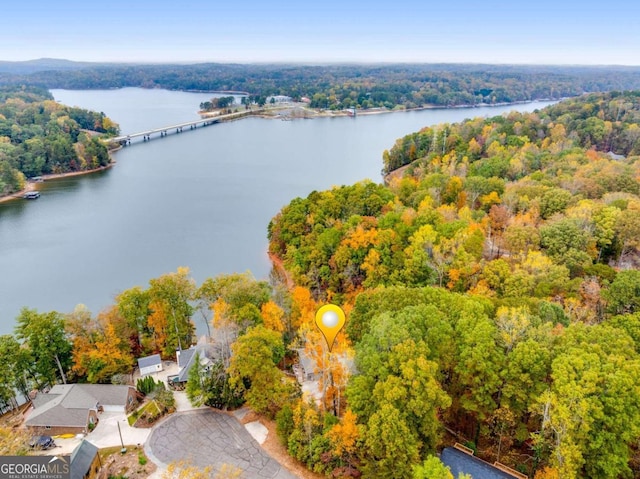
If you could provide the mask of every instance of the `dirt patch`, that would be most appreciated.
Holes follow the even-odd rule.
[[[284,265],[283,260],[273,253],[269,252],[268,255],[272,263],[275,272],[279,280],[283,282],[286,286],[288,290],[292,290],[295,286],[295,283],[293,279],[291,274],[287,271]]]
[[[147,458],[142,447],[132,446],[126,446],[127,452],[122,455],[120,447],[105,448],[100,450],[101,459],[103,466],[97,479],[106,479],[110,477],[125,477],[129,479],[145,479],[157,469],[157,466]]]

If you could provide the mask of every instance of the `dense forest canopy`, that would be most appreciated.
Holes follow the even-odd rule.
[[[284,95],[297,99],[309,97],[312,107],[337,109],[354,107],[363,108],[386,107],[416,108],[428,105],[443,106],[507,103],[540,99],[557,99],[579,95],[585,92],[640,89],[640,69],[636,67],[589,67],[459,64],[302,65],[213,64],[176,65],[60,64],[45,61],[39,71],[34,64],[0,65],[0,84],[23,83],[42,85],[49,88],[85,89],[136,87],[199,91],[237,91],[259,96]]]
[[[349,428],[354,439],[350,449],[340,448],[336,430],[322,427],[319,419],[314,439],[304,442],[295,431],[305,423],[293,414],[293,432],[287,433],[290,452],[320,472],[354,466],[368,478],[423,477],[430,457],[442,443],[465,442],[485,458],[502,461],[533,477],[592,478],[639,477],[640,398],[640,253],[640,92],[585,95],[532,113],[514,113],[428,128],[402,138],[384,155],[386,171],[409,165],[389,176],[387,186],[366,182],[296,198],[270,222],[270,251],[281,259],[294,281],[315,299],[347,305],[350,311],[346,329],[354,350],[356,367],[345,388],[346,406],[338,427]],[[323,444],[337,455],[331,465],[321,458]],[[310,414],[308,403],[300,414]]]
[[[49,174],[56,174],[94,169],[108,164],[110,160],[106,146],[96,137],[95,132],[109,135],[118,134],[118,126],[102,113],[94,112],[79,108],[65,106],[55,102],[49,92],[41,88],[30,86],[0,86],[0,196],[10,194],[23,189],[26,178]]]
[[[501,296],[568,294],[581,278],[618,266],[636,264],[635,248],[638,244],[640,176],[640,94],[635,92],[589,95],[532,113],[517,113],[486,119],[479,118],[452,125],[438,125],[401,138],[384,156],[386,172],[407,164],[406,176],[393,176],[389,186],[360,184],[312,194],[292,201],[270,225],[271,251],[284,259],[299,284],[310,287],[318,298],[328,294],[345,294],[382,284],[447,285],[460,292],[484,287]],[[482,272],[497,265],[523,276],[512,285]],[[550,271],[539,272],[540,265],[534,268],[543,284],[526,274],[527,263],[537,261],[549,262]]]

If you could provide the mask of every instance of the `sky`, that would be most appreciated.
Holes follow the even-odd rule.
[[[467,63],[528,64],[640,65],[640,2],[632,0],[525,0],[498,1],[490,0],[395,0],[391,1],[331,0],[320,2],[269,0],[189,0],[113,0],[106,2],[67,0],[26,0],[15,2],[7,1],[0,12],[0,60],[17,61],[41,58],[60,58],[78,61],[171,63],[222,62],[303,62],[308,63],[363,62]]]

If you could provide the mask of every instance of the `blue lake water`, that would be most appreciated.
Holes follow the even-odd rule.
[[[42,183],[40,200],[0,203],[0,334],[10,333],[21,307],[68,312],[81,302],[95,313],[109,305],[118,292],[136,285],[146,286],[150,279],[188,265],[197,281],[223,273],[250,271],[258,278],[267,279],[271,266],[267,256],[267,225],[278,210],[296,196],[365,179],[381,182],[382,150],[391,148],[397,138],[426,126],[478,116],[497,115],[510,110],[531,111],[549,104],[543,102],[505,107],[443,109],[365,116],[286,121],[252,118],[212,126],[137,143],[115,153],[116,166],[104,172]],[[198,104],[210,98],[210,94],[129,88],[103,91],[53,91],[54,98],[62,103],[102,111],[119,123],[124,134],[197,119]]]

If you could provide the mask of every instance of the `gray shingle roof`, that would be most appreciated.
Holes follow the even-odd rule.
[[[177,377],[176,382],[186,382],[188,379],[188,373],[194,362],[197,351],[199,355],[201,362],[206,358],[212,358],[212,351],[210,346],[206,344],[200,344],[186,350],[182,350],[178,359],[178,363],[181,368]]]
[[[98,400],[98,402],[102,405],[126,406],[128,393],[131,387],[126,385],[111,385],[89,384],[76,385]]]
[[[130,387],[125,385],[68,384],[69,385],[56,385],[46,394],[39,394],[35,397],[43,396],[39,401],[34,400],[34,408],[25,424],[29,426],[86,426],[88,418],[88,410],[96,408],[98,404],[102,405],[121,406],[125,407],[127,403],[128,392]]]
[[[150,366],[154,366],[158,364],[161,364],[162,362],[161,358],[159,354],[154,354],[156,355],[153,355],[141,358],[138,359],[138,365],[139,369],[142,369]]]
[[[178,359],[178,365],[180,368],[184,368],[187,364],[189,364],[196,350],[197,349],[193,347],[185,350],[181,350]]]
[[[60,426],[77,427],[83,427],[87,426],[89,409],[68,409],[57,403],[55,406],[46,408],[36,409],[30,415],[25,424],[32,427]]]
[[[475,479],[514,479],[514,476],[498,469],[490,464],[475,457],[452,447],[447,447],[442,452],[440,458],[443,463],[450,468],[452,474],[455,477],[462,473],[471,475]]]
[[[83,479],[88,472],[98,452],[98,448],[87,440],[83,440],[74,450],[71,455],[70,462],[70,474],[71,479]]]
[[[59,396],[58,395],[48,393],[50,394],[37,394],[35,398],[32,399],[32,403],[34,407],[34,408],[38,408],[42,407],[47,403],[57,398]]]

